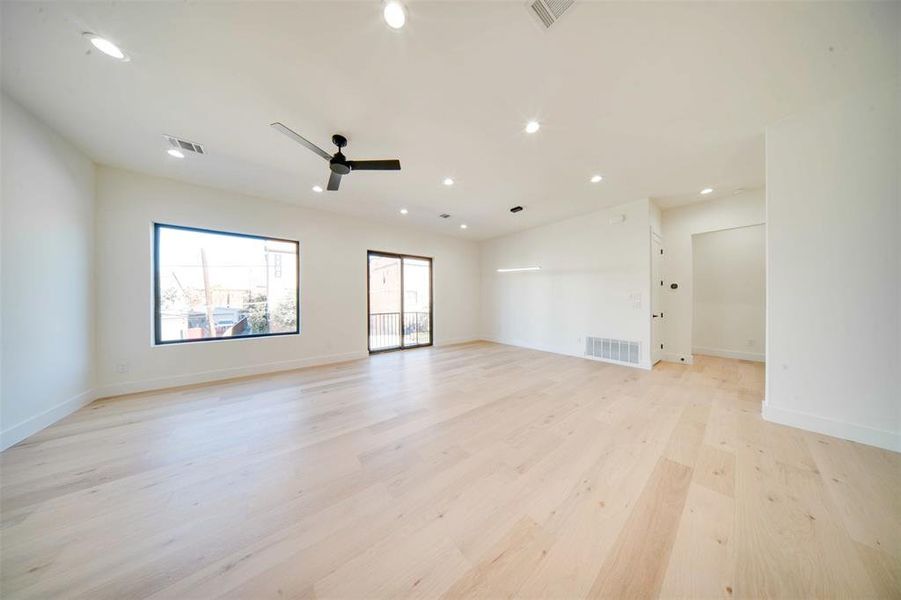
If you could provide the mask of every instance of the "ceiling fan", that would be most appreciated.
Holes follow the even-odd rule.
[[[338,151],[333,155],[329,155],[327,152],[281,123],[276,122],[271,124],[272,127],[309,149],[329,162],[331,171],[326,190],[333,191],[338,190],[342,176],[354,171],[373,170],[396,171],[401,169],[400,161],[396,159],[380,160],[367,160],[357,161],[347,160],[341,149],[347,145],[347,139],[339,134],[334,134],[331,141],[338,147]]]

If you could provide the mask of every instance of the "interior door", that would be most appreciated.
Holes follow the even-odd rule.
[[[652,338],[651,359],[653,365],[662,359],[664,343],[663,338],[664,319],[663,304],[664,276],[663,263],[664,258],[662,241],[657,234],[652,233],[652,249],[651,313]]]
[[[432,259],[425,257],[409,256],[383,252],[369,251],[368,256],[367,286],[368,290],[368,345],[370,353],[431,345],[433,336],[432,293]]]

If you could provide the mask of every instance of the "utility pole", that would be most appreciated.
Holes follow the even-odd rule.
[[[206,308],[206,312],[208,323],[208,328],[210,337],[216,337],[216,331],[213,319],[212,300],[212,293],[209,285],[207,259],[206,258],[205,249],[201,247],[201,258],[204,289]]]

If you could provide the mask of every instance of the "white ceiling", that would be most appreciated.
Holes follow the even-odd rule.
[[[899,3],[730,3],[578,2],[548,32],[538,26],[523,2],[408,2],[408,25],[399,32],[385,27],[379,2],[108,3],[2,3],[2,88],[87,152],[97,162],[382,221],[402,222],[479,240],[650,196],[671,207],[700,199],[697,191],[710,185],[723,195],[764,185],[764,126],[897,68]],[[267,127],[278,119],[330,151],[330,135],[338,131],[349,137],[348,158],[401,158],[401,173],[355,173],[345,178],[340,192],[315,194],[310,187],[327,181],[326,161]],[[205,144],[209,155],[176,160],[166,155],[163,132]],[[132,57],[124,64],[94,51],[81,33],[90,30],[115,41]],[[522,127],[531,117],[541,120],[541,132],[527,136]],[[594,172],[606,177],[600,185],[587,182]],[[441,185],[445,175],[457,180],[453,188]],[[527,209],[516,216],[507,211],[515,204]],[[437,219],[440,212],[452,213],[452,220]]]

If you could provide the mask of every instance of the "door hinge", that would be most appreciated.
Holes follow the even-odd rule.
[[[660,254],[662,255],[664,254],[664,250],[662,249],[660,249]]]
[[[663,349],[664,348],[664,344],[661,343],[660,345],[660,349]]]

